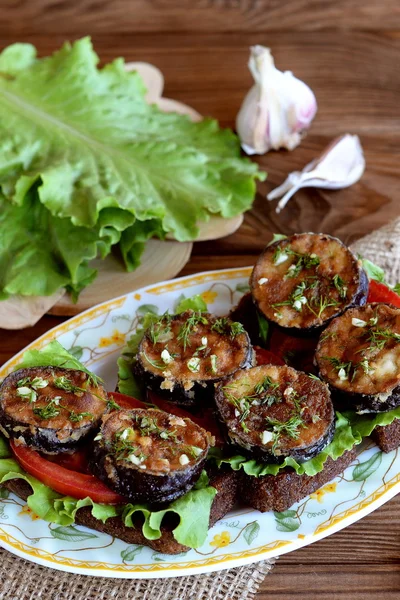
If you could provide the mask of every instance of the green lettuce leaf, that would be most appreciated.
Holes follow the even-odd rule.
[[[95,271],[88,272],[88,261],[98,254],[105,256],[113,245],[119,243],[122,257],[129,271],[137,266],[146,241],[151,235],[163,238],[168,231],[178,240],[194,239],[198,234],[198,221],[207,221],[214,213],[230,218],[251,207],[255,192],[255,179],[265,179],[255,163],[241,157],[239,140],[231,130],[220,130],[216,121],[207,118],[195,124],[186,116],[164,112],[146,102],[143,82],[136,72],[127,73],[120,58],[100,69],[89,38],[84,38],[71,45],[67,43],[51,57],[36,59],[36,49],[28,44],[16,44],[0,52],[0,183],[4,205],[0,212],[9,211],[0,222],[0,238],[11,236],[13,244],[0,247],[0,266],[10,264],[0,294],[17,293],[27,295],[48,294],[63,286],[77,293],[94,278]],[[33,213],[28,199],[33,189],[37,197]],[[25,241],[33,241],[30,254]]]
[[[204,542],[207,536],[211,505],[214,497],[217,492],[214,488],[208,485],[208,477],[204,471],[195,487],[185,495],[173,502],[165,509],[158,511],[152,511],[147,505],[136,505],[128,504],[124,506],[107,505],[94,502],[89,498],[78,500],[69,496],[63,497],[35,478],[25,473],[16,460],[9,458],[0,458],[0,485],[12,479],[21,479],[27,482],[32,488],[32,493],[27,499],[28,506],[36,515],[48,522],[63,526],[74,524],[77,511],[84,507],[90,507],[92,516],[104,523],[110,518],[120,515],[126,527],[133,527],[132,516],[139,511],[144,517],[142,532],[146,539],[152,540],[161,538],[161,525],[164,517],[169,513],[175,513],[179,519],[179,523],[173,531],[173,535],[178,542],[193,548],[201,546]]]
[[[323,470],[326,460],[330,457],[335,460],[344,454],[345,451],[352,449],[354,445],[361,442],[361,436],[353,430],[347,418],[343,414],[336,412],[336,430],[332,442],[321,452],[315,457],[303,463],[299,463],[291,457],[286,458],[282,464],[271,464],[258,462],[255,460],[250,460],[243,456],[239,455],[227,458],[223,456],[217,449],[213,449],[210,453],[210,458],[216,461],[218,467],[224,464],[229,464],[234,471],[241,469],[248,475],[257,477],[265,475],[276,475],[280,471],[286,467],[291,467],[300,475],[305,474],[311,476],[315,475]]]
[[[376,265],[368,259],[361,258],[363,267],[368,276],[369,279],[372,279],[385,284],[385,271],[380,267]]]
[[[118,391],[123,394],[140,399],[144,399],[143,387],[137,381],[132,371],[140,343],[143,337],[145,330],[150,326],[152,322],[156,321],[160,318],[156,313],[148,312],[141,318],[141,323],[137,328],[135,333],[127,340],[126,345],[123,349],[121,355],[117,361],[118,369]]]
[[[209,519],[212,502],[217,492],[214,488],[208,486],[208,478],[204,470],[202,475],[194,488],[182,497],[169,504],[168,508],[156,512],[152,512],[146,507],[135,505],[127,505],[122,514],[122,518],[126,526],[133,526],[132,518],[137,511],[141,512],[145,519],[142,529],[143,533],[147,539],[159,539],[161,536],[160,526],[165,515],[170,512],[176,513],[180,520],[178,526],[174,529],[173,534],[176,540],[182,544],[194,548],[200,547],[204,542],[207,536]]]
[[[284,239],[287,239],[288,236],[284,235],[285,234],[273,233],[273,237],[271,241],[266,245],[269,246],[275,243]]]
[[[175,308],[174,313],[179,314],[188,310],[198,311],[205,312],[207,311],[207,304],[200,295],[195,295],[185,299],[183,294]]]
[[[123,394],[133,397],[139,400],[143,400],[145,399],[142,387],[140,385],[137,381],[132,371],[133,361],[126,356],[122,356],[117,359],[118,371],[118,391]]]
[[[84,372],[89,375],[90,378],[96,382],[100,381],[99,377],[89,370],[74,356],[63,347],[57,340],[53,340],[43,348],[39,350],[35,349],[25,351],[20,362],[15,369],[43,366],[43,367],[48,366],[60,367],[79,370]]]
[[[389,425],[396,419],[400,419],[400,407],[399,407],[389,411],[381,413],[359,415],[352,411],[344,412],[345,417],[349,420],[354,435],[358,437],[366,437],[370,435],[377,426],[384,426]]]

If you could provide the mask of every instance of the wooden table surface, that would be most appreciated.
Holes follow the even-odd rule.
[[[253,209],[246,215],[244,224],[237,233],[221,241],[195,244],[192,258],[182,273],[252,264],[273,230],[285,233],[311,230],[332,233],[350,242],[399,215],[400,115],[400,5],[397,0],[140,0],[17,0],[4,0],[0,6],[1,46],[17,41],[33,42],[42,54],[47,54],[59,47],[65,39],[73,40],[89,33],[103,62],[123,55],[127,60],[148,61],[158,66],[165,74],[165,95],[185,102],[204,114],[218,118],[223,126],[232,127],[242,99],[252,81],[246,65],[250,46],[259,43],[271,47],[278,68],[291,70],[310,85],[316,94],[319,106],[318,114],[307,137],[294,152],[273,152],[257,160],[269,173],[268,180],[260,185]],[[400,597],[400,498],[398,496],[358,523],[324,540],[280,558],[271,574],[261,586],[257,599],[336,600],[386,600]],[[367,169],[361,181],[349,189],[335,192],[308,190],[300,192],[279,216],[265,198],[267,192],[280,183],[290,171],[301,168],[321,151],[331,139],[344,132],[359,134],[365,151]],[[4,361],[62,319],[46,316],[35,327],[19,332],[0,331],[0,360]]]

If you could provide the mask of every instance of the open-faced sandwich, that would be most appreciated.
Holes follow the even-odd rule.
[[[76,522],[134,543],[145,544],[162,553],[176,553],[203,545],[209,528],[238,502],[262,511],[283,511],[340,474],[356,456],[356,445],[371,433],[384,452],[400,446],[400,296],[371,277],[371,265],[358,259],[340,241],[327,235],[307,233],[276,239],[263,251],[250,277],[250,292],[228,316],[211,315],[200,296],[180,300],[173,314],[156,315],[151,312],[141,317],[140,325],[118,361],[118,392],[106,391],[102,382],[55,341],[42,350],[27,350],[18,369],[5,378],[0,388],[0,428],[3,435],[0,447],[0,481],[27,501],[32,511],[48,521],[65,525]]]

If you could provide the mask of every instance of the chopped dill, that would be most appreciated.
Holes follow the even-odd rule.
[[[152,322],[147,330],[147,334],[154,346],[158,341],[165,341],[160,338],[166,338],[170,334],[171,330],[171,322],[172,316],[167,311],[157,320]]]
[[[345,286],[345,283],[343,279],[337,274],[333,277],[333,284],[337,291],[338,291],[340,299],[345,299],[347,295],[347,286]]]
[[[59,407],[55,398],[51,399],[46,406],[41,408],[33,408],[33,413],[38,417],[43,420],[47,420],[55,417],[59,415],[61,411],[61,407]]]
[[[222,317],[217,319],[213,325],[212,324],[211,330],[216,332],[222,335],[230,335],[231,339],[234,339],[238,335],[246,332],[243,326],[240,322],[230,322],[229,319],[225,317]]]
[[[281,421],[268,417],[266,419],[267,425],[272,432],[274,437],[271,452],[275,454],[280,441],[282,435],[287,436],[293,439],[298,439],[300,433],[299,428],[304,426],[304,421],[300,415],[294,415],[286,421]]]
[[[321,358],[327,361],[338,371],[338,375],[339,379],[344,380],[348,379],[352,382],[357,374],[358,368],[358,364],[355,364],[351,361],[345,362],[335,357],[323,356]]]
[[[93,419],[94,417],[93,413],[87,412],[83,412],[77,413],[74,411],[70,411],[69,420],[72,422],[79,422],[83,420],[84,418],[88,418]]]
[[[197,312],[193,312],[193,314],[189,317],[187,319],[180,329],[177,337],[178,341],[182,342],[184,350],[191,345],[189,340],[190,336],[194,331],[198,324],[208,325],[208,320],[202,315],[201,310]]]

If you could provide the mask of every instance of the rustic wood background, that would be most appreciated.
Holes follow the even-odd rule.
[[[350,242],[399,215],[400,115],[400,3],[395,0],[92,0],[4,0],[0,5],[0,37],[2,47],[17,40],[35,43],[41,54],[49,54],[65,41],[90,34],[102,61],[109,61],[117,56],[154,63],[165,73],[165,95],[185,102],[203,114],[217,117],[224,126],[232,127],[242,99],[252,81],[247,68],[249,46],[258,43],[271,46],[278,68],[291,70],[310,85],[316,94],[320,109],[310,131],[300,147],[293,152],[271,153],[257,160],[269,173],[268,181],[260,185],[254,207],[237,233],[221,241],[195,244],[192,258],[182,273],[251,264],[273,231],[291,232],[311,230],[332,233]],[[280,558],[272,574],[266,579],[256,599],[297,600],[386,600],[400,598],[400,500],[399,496],[358,523],[318,543]],[[321,151],[331,139],[344,132],[358,133],[365,151],[367,169],[361,181],[349,189],[335,192],[308,190],[299,192],[280,215],[275,214],[274,205],[266,201],[265,194],[281,182],[290,171],[301,168]],[[2,331],[0,337],[0,360],[4,361],[62,319],[47,316],[31,329],[15,333]]]

